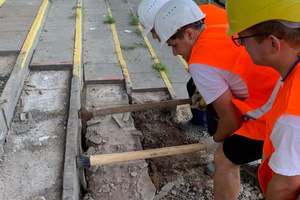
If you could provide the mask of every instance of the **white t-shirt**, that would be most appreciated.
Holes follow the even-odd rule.
[[[271,140],[275,150],[270,159],[269,164],[270,167],[275,173],[286,176],[291,176],[300,175],[300,117],[294,115],[284,114],[279,118],[275,124],[271,134]]]
[[[230,89],[232,93],[235,97],[243,99],[249,97],[247,86],[245,82],[241,79],[239,75],[231,73],[231,72],[214,67],[203,64],[191,64],[189,67],[189,71],[198,90],[206,103],[206,104],[210,104],[223,94],[226,90]]]

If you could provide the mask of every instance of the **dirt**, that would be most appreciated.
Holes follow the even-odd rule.
[[[5,86],[11,72],[15,63],[16,59],[16,54],[12,53],[5,55],[0,55],[0,94],[1,94]]]
[[[161,199],[167,200],[176,199],[180,200],[207,199],[213,199],[213,181],[211,176],[208,172],[207,165],[212,162],[214,149],[212,147],[209,152],[202,152],[180,155],[169,157],[157,158],[146,161],[149,163],[149,174],[157,190],[157,193],[154,199],[156,200]],[[192,143],[200,142],[197,140],[192,140],[188,137],[179,129],[177,124],[173,122],[173,118],[169,111],[148,111],[146,112],[134,113],[135,127],[143,133],[142,144],[144,149],[148,149]],[[239,199],[243,200],[262,199],[262,195],[254,179],[242,171],[242,180],[241,193]],[[208,136],[204,136],[199,140],[207,144],[212,145],[212,139]]]

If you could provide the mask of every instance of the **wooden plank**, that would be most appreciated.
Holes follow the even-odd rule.
[[[192,100],[188,99],[179,99],[177,100],[170,100],[158,102],[153,102],[141,104],[133,104],[115,107],[110,107],[92,111],[92,115],[94,116],[98,116],[112,114],[119,113],[134,112],[146,110],[151,109],[161,109],[165,108],[176,107],[177,105],[190,104]]]

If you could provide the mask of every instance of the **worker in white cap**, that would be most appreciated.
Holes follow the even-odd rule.
[[[191,77],[187,84],[187,88],[188,94],[192,101],[191,109],[192,117],[188,122],[184,123],[180,123],[180,128],[183,129],[188,136],[192,134],[196,135],[201,136],[205,134],[207,125],[205,105],[203,99],[197,90],[193,81]],[[170,0],[142,0],[138,7],[138,14],[140,22],[145,29],[145,33],[147,34],[151,32],[153,38],[159,40],[155,31],[154,27],[154,23],[155,17],[157,13],[162,6]]]
[[[221,11],[217,9],[208,9],[204,13],[200,11],[198,6],[193,0],[171,0],[165,3],[156,15],[155,22],[155,30],[162,43],[167,43],[172,49],[174,55],[182,55],[189,65],[189,71],[197,88],[206,102],[208,110],[216,110],[214,115],[212,111],[208,113],[208,125],[209,133],[213,136],[214,140],[220,144],[214,156],[215,169],[214,176],[214,195],[216,200],[233,200],[238,198],[240,189],[240,165],[256,160],[261,158],[263,142],[266,128],[264,119],[254,115],[263,108],[267,107],[269,98],[279,77],[278,73],[274,70],[267,67],[255,65],[245,50],[234,45],[230,37],[226,35],[228,25],[225,11]]]

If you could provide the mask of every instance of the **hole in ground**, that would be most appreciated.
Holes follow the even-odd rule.
[[[149,174],[158,192],[159,199],[199,199],[200,196],[205,196],[209,199],[212,199],[212,178],[205,174],[206,166],[212,159],[212,155],[202,152],[193,153],[150,159],[147,160],[149,167]],[[132,114],[135,122],[135,127],[143,133],[143,137],[141,141],[144,149],[149,149],[181,145],[199,142],[188,139],[178,127],[178,125],[173,122],[172,117],[169,111],[158,111],[150,110],[146,112],[139,112]]]
[[[213,180],[211,176],[207,175],[207,164],[211,163],[213,159],[213,149],[208,152],[199,152],[159,158],[149,159],[147,161],[149,165],[149,174],[157,190],[156,199],[193,200],[206,199],[208,200],[213,199]],[[199,140],[193,140],[179,129],[177,124],[173,122],[170,112],[163,111],[150,110],[146,112],[137,112],[132,114],[135,122],[135,127],[143,133],[141,140],[144,149],[149,149],[180,145],[199,142]],[[242,182],[240,200],[262,199],[262,195],[256,182],[248,175],[242,172],[241,181]],[[208,136],[200,137],[200,141],[210,146],[212,140]]]

